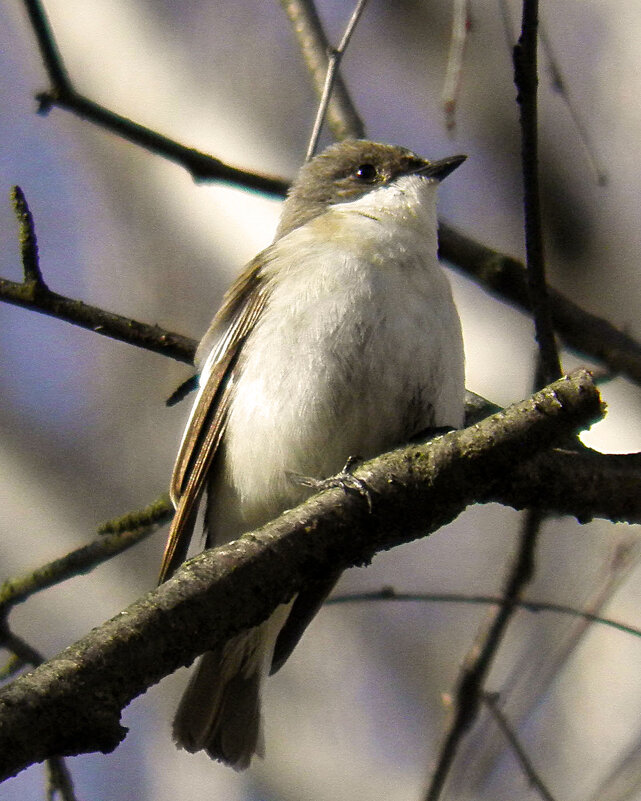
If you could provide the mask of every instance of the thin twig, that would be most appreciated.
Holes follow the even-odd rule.
[[[0,300],[65,321],[107,337],[163,355],[188,364],[192,364],[197,344],[194,340],[164,329],[159,326],[146,324],[102,309],[42,288],[35,292],[32,284],[14,282],[8,279],[0,278]]]
[[[470,27],[469,10],[469,0],[457,0],[453,3],[452,22],[452,28],[445,77],[442,94],[442,101],[447,130],[453,130],[456,124],[455,114],[462,78],[464,52]]]
[[[444,736],[436,766],[426,797],[426,801],[438,801],[455,758],[459,745],[477,717],[484,683],[521,595],[533,575],[535,553],[541,513],[535,510],[526,510],[519,551],[509,572],[501,605],[478,635],[464,662],[456,691],[452,720]]]
[[[539,37],[548,62],[552,79],[552,87],[560,96],[566,105],[589,164],[595,176],[598,186],[605,186],[608,182],[608,173],[600,164],[586,127],[578,110],[574,103],[564,78],[557,58],[552,47],[545,25],[540,20],[539,27]],[[499,6],[507,48],[512,52],[514,45],[514,35],[508,0],[499,0]]]
[[[503,602],[503,598],[499,596],[471,595],[452,593],[411,593],[399,592],[389,587],[376,591],[339,595],[332,597],[325,602],[326,605],[340,605],[354,603],[380,602],[423,603],[449,603],[469,605],[489,605],[500,606]],[[519,599],[514,602],[515,608],[533,613],[548,612],[556,613],[581,619],[588,622],[603,625],[633,636],[641,637],[641,628],[619,622],[592,612],[553,602],[539,601],[527,599]]]
[[[50,290],[44,280],[39,263],[35,229],[32,216],[22,190],[16,186],[11,194],[19,225],[19,239],[23,264],[24,280],[21,284],[0,277],[0,300],[44,313],[112,338],[168,356],[192,364],[196,345],[194,341],[175,333],[166,331],[157,326],[147,325],[58,294]]]
[[[341,61],[357,24],[364,10],[367,0],[359,0],[351,16],[342,38],[337,48],[330,48],[329,53],[327,70],[320,101],[306,155],[306,161],[310,160],[314,155],[334,85]]]
[[[555,801],[554,797],[546,787],[528,756],[524,748],[504,715],[498,705],[498,698],[497,694],[491,693],[483,693],[482,698],[511,747],[525,775],[530,783],[545,801]]]
[[[0,646],[15,655],[22,664],[21,666],[28,665],[35,667],[44,663],[45,657],[25,640],[14,633],[9,629],[5,619],[2,625],[2,630],[0,634]],[[3,612],[6,618],[6,609]]]
[[[59,92],[65,93],[73,91],[71,83],[56,42],[50,24],[40,0],[25,0],[25,7],[38,42],[39,49],[52,86]]]
[[[282,196],[288,184],[283,179],[250,172],[233,167],[220,160],[194,149],[179,145],[174,141],[108,109],[85,97],[76,91],[66,71],[45,11],[39,0],[24,0],[25,4],[51,84],[50,90],[36,95],[40,113],[47,113],[53,105],[66,109],[150,151],[177,163],[189,171],[195,180],[206,180],[213,179],[242,186],[272,195]]]
[[[25,600],[36,592],[62,582],[73,576],[84,574],[116,555],[126,550],[149,536],[172,517],[173,510],[169,503],[163,513],[157,512],[155,522],[128,530],[101,535],[89,543],[24,575],[7,579],[0,586],[0,614],[5,614],[7,609]]]
[[[18,235],[23,271],[24,283],[31,286],[35,289],[47,289],[39,265],[38,249],[33,218],[22,189],[18,186],[14,186],[10,194],[11,199],[18,222]]]
[[[216,180],[253,190],[277,197],[283,197],[289,183],[284,179],[248,171],[231,166],[219,159],[195,149],[184,146],[167,137],[114,112],[75,92],[63,93],[52,91],[39,93],[36,97],[40,105],[39,111],[46,114],[52,106],[65,109],[153,153],[171,161],[186,169],[195,181]]]
[[[314,4],[313,0],[281,0],[281,4],[290,21],[318,97],[322,96],[327,74],[329,62],[328,56],[329,44]],[[334,86],[326,116],[327,123],[335,139],[340,141],[346,138],[363,138],[365,131],[364,126],[339,73],[334,80]]]
[[[524,213],[526,258],[530,301],[534,316],[535,334],[541,356],[543,374],[546,379],[545,384],[561,375],[561,367],[555,339],[546,283],[539,190],[538,171],[537,92],[538,77],[537,70],[537,48],[538,0],[523,0],[523,11],[521,35],[513,53],[515,84],[517,88],[517,102],[520,108],[522,169],[524,185]]]
[[[539,37],[547,58],[552,77],[552,86],[561,97],[566,105],[589,164],[595,176],[598,186],[606,186],[608,182],[608,176],[606,171],[599,163],[587,129],[576,106],[573,101],[563,76],[544,24],[541,22],[539,26]]]

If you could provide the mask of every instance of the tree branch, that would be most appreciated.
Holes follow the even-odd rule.
[[[281,0],[281,5],[290,21],[318,97],[322,97],[329,65],[329,44],[314,4],[312,0]],[[337,75],[334,81],[334,87],[327,111],[327,123],[337,141],[347,138],[364,138],[365,128],[349,95],[341,76]]]
[[[76,91],[64,65],[42,3],[38,0],[23,0],[30,19],[51,85],[50,90],[36,95],[40,113],[48,113],[52,106],[63,108],[112,132],[131,142],[178,164],[188,170],[195,180],[209,180],[214,179],[242,186],[271,195],[282,196],[288,185],[283,179],[250,172],[230,166],[218,159],[192,148],[187,148],[166,137],[112,111],[85,97]]]
[[[241,630],[258,624],[279,604],[289,599],[307,581],[327,571],[368,563],[376,552],[424,536],[455,518],[479,494],[501,484],[514,465],[599,418],[603,412],[599,394],[586,371],[578,371],[526,400],[468,429],[451,432],[422,446],[411,445],[364,464],[354,474],[367,483],[374,499],[374,515],[360,497],[334,489],[322,493],[259,530],[220,548],[204,552],[181,568],[174,577],[32,673],[24,675],[0,692],[0,777],[5,778],[48,756],[113,750],[127,732],[119,723],[121,708],[161,678]]]
[[[173,515],[173,508],[167,496],[163,496],[145,509],[115,521],[110,521],[99,528],[99,536],[91,542],[24,575],[7,579],[0,586],[0,618],[4,617],[11,608],[41,590],[62,582],[74,575],[79,575],[88,572],[98,565],[138,543],[170,520]]]
[[[327,114],[328,108],[336,82],[339,77],[339,69],[341,61],[357,24],[364,10],[367,0],[358,0],[358,1],[339,44],[336,48],[327,48],[327,69],[319,104],[308,146],[306,157],[307,162],[314,156],[320,135],[323,123]],[[309,5],[314,8],[310,0]],[[318,31],[322,36],[322,30]]]
[[[556,290],[550,288],[549,296],[554,328],[563,341],[565,345],[607,365],[613,373],[625,375],[636,383],[641,385],[641,344],[605,320],[584,310]],[[439,256],[469,276],[496,297],[529,314],[531,310],[527,289],[527,278],[524,266],[519,260],[501,253],[475,241],[441,221],[439,229]]]
[[[158,326],[145,324],[55,293],[49,289],[43,277],[38,259],[37,239],[33,219],[21,187],[15,186],[10,194],[19,225],[19,239],[24,279],[21,284],[0,277],[0,300],[52,316],[115,339],[191,364],[195,353],[196,343],[187,337],[162,329]]]
[[[538,82],[537,60],[538,0],[523,0],[522,28],[519,40],[513,51],[514,81],[517,88],[517,100],[520,110],[522,171],[524,186],[524,212],[526,259],[529,295],[534,318],[535,332],[540,354],[541,374],[545,385],[561,375],[561,367],[554,334],[546,281],[539,189],[538,164],[537,92]]]

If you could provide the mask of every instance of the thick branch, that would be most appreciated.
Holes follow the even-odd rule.
[[[325,491],[262,529],[218,549],[207,551],[189,562],[170,580],[46,664],[18,679],[0,693],[0,777],[9,777],[30,764],[51,756],[113,750],[126,733],[119,723],[121,708],[152,684],[245,627],[256,625],[307,581],[328,571],[368,563],[376,552],[425,535],[455,518],[476,497],[500,485],[513,466],[603,415],[599,395],[586,371],[578,371],[525,401],[470,428],[450,433],[423,446],[412,445],[364,464],[354,475],[368,483],[374,502],[373,516],[361,497],[336,490]]]
[[[556,449],[541,454],[531,460],[523,460],[511,475],[508,483],[479,498],[483,502],[495,501],[518,509],[532,507],[549,511],[555,514],[566,514],[574,516],[581,522],[587,522],[594,518],[601,518],[616,522],[641,523],[641,454],[603,454],[587,449],[575,451],[571,450]]]

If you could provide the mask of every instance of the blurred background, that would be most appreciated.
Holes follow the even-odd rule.
[[[443,702],[487,609],[460,605],[373,603],[327,607],[320,613],[285,668],[267,684],[265,708],[267,757],[242,774],[174,749],[169,724],[188,672],[182,670],[134,701],[123,713],[129,736],[114,753],[68,760],[81,801],[247,800],[398,801],[422,797],[448,713]],[[33,94],[47,88],[46,76],[21,2],[0,4],[0,184],[1,276],[21,280],[16,228],[8,197],[12,184],[22,186],[34,214],[44,276],[54,291],[197,338],[202,335],[233,275],[273,237],[280,202],[228,186],[194,183],[185,171],[59,109],[38,117]],[[149,503],[166,488],[190,401],[168,410],[163,401],[191,373],[187,366],[48,318],[0,303],[0,577],[22,573],[92,539],[98,523]],[[240,167],[291,178],[303,160],[317,102],[288,19],[277,2],[174,0],[44,0],[71,79],[79,91],[125,116]],[[548,0],[541,17],[567,89],[609,183],[600,186],[542,52],[539,96],[543,207],[551,282],[581,305],[641,338],[639,307],[641,86],[641,6],[634,0]],[[509,52],[499,3],[474,3],[455,130],[446,130],[441,103],[453,9],[447,0],[371,0],[341,68],[371,139],[399,143],[435,159],[463,151],[470,159],[440,190],[440,216],[481,242],[520,258],[523,254],[518,122]],[[520,612],[513,624],[486,687],[505,694],[506,710],[550,790],[564,800],[641,798],[641,772],[634,758],[641,735],[641,641],[594,625],[569,648],[577,628],[564,617]],[[510,509],[488,506],[471,508],[453,524],[429,538],[377,557],[371,567],[346,573],[337,592],[392,586],[399,591],[497,593],[516,544],[520,517]],[[608,616],[641,626],[638,533],[634,527],[551,518],[545,523],[530,597],[582,606],[604,593]],[[154,586],[165,534],[160,533],[108,564],[36,596],[11,614],[14,630],[50,657]],[[531,322],[455,272],[449,271],[464,328],[468,387],[502,405],[521,398],[530,390],[534,349]],[[497,728],[484,711],[457,760],[444,798],[510,800],[536,798]],[[610,414],[585,439],[604,452],[641,449],[640,390],[621,378],[603,387]],[[44,798],[42,765],[3,784],[0,797],[9,801]],[[319,0],[318,8],[332,42],[338,41],[353,4]],[[565,369],[586,361],[578,354],[564,354]],[[505,2],[516,27],[521,4]]]

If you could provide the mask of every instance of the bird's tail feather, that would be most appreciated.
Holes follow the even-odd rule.
[[[237,770],[247,769],[254,754],[264,756],[260,693],[263,680],[270,668],[275,641],[289,611],[291,603],[277,608],[270,618],[259,626],[236,635],[221,648],[203,655],[184,693],[174,720],[173,735],[178,746],[190,752],[205,750],[210,757],[222,761]]]

